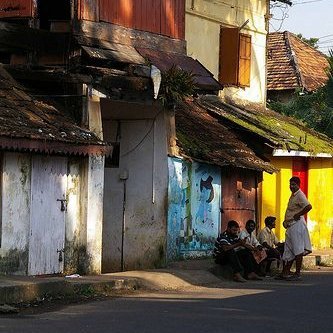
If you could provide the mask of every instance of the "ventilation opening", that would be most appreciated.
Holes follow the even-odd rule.
[[[70,21],[71,17],[71,9],[70,0],[59,0],[55,1],[45,0],[38,0],[38,8],[40,25],[40,29],[50,30],[51,25],[53,22]]]

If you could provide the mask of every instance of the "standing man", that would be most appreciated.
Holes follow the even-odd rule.
[[[292,177],[290,180],[290,189],[292,193],[288,203],[283,224],[286,229],[286,235],[284,251],[282,258],[284,260],[285,264],[281,277],[283,279],[294,281],[300,280],[300,273],[303,260],[303,256],[304,256],[312,252],[312,248],[309,235],[304,216],[306,214],[312,209],[312,207],[305,195],[300,189],[300,177]],[[296,273],[290,276],[290,270],[294,259],[296,263]]]

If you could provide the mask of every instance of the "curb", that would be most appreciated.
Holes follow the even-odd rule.
[[[139,280],[134,278],[130,278],[126,279],[115,279],[107,281],[78,281],[77,279],[74,281],[50,281],[34,283],[29,282],[20,285],[4,286],[0,287],[0,304],[10,304],[29,303],[54,298],[74,299],[80,297],[88,297],[113,295],[120,292],[128,292],[136,290],[140,288]]]

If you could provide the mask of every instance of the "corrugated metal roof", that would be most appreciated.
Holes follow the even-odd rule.
[[[333,142],[330,138],[307,127],[299,121],[263,107],[252,105],[254,106],[238,107],[225,103],[220,97],[210,95],[201,97],[198,102],[201,106],[206,108],[213,114],[220,119],[223,124],[233,124],[237,127],[253,133],[258,137],[266,141],[273,147],[288,150],[305,151],[311,154],[328,153],[333,154]]]
[[[34,99],[24,92],[23,88],[0,66],[0,147],[4,149],[25,150],[59,154],[108,155],[112,153],[112,147],[99,139],[90,131],[77,126],[73,120],[63,112],[48,104]]]
[[[214,79],[213,74],[204,67],[199,61],[192,58],[188,56],[181,54],[163,52],[158,50],[150,49],[137,48],[138,52],[145,58],[146,58],[150,61],[158,68],[162,71],[165,71],[169,69],[173,66],[176,66],[187,72],[194,74],[194,80],[196,85],[199,89],[216,91],[222,89],[222,87],[218,81]]]
[[[328,67],[328,61],[324,54],[308,45],[292,33],[286,31],[282,32],[269,33],[268,38],[267,80],[267,90],[287,90],[299,88],[304,88],[306,91],[311,92],[316,90],[327,82],[326,68]]]
[[[230,166],[260,171],[266,171],[272,173],[278,171],[275,167],[257,157],[249,147],[237,137],[237,135],[219,123],[217,119],[213,117],[207,112],[206,108],[200,105],[196,99],[177,104],[175,115],[176,119],[176,126],[177,144],[182,155],[193,159],[210,163],[221,166]]]

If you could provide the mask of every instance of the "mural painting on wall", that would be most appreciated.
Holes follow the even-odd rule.
[[[168,163],[169,174],[168,197],[168,232],[167,243],[168,259],[176,259],[179,255],[179,237],[181,220],[182,204],[182,164],[181,160],[169,158]]]
[[[220,188],[221,180],[219,168],[204,164],[196,163],[190,163],[179,160],[170,159],[169,168],[170,175],[169,190],[169,220],[168,235],[169,241],[168,245],[169,253],[173,258],[180,255],[195,256],[200,252],[208,252],[212,250],[214,243],[219,231],[220,219]]]

